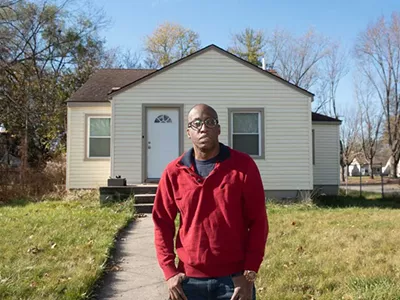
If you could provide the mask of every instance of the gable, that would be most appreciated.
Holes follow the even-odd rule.
[[[282,85],[292,90],[305,96],[310,97],[313,101],[313,94],[295,85],[268,71],[266,71],[214,45],[211,45],[196,52],[169,65],[124,86],[121,89],[113,91],[110,94],[112,97],[151,79],[160,76],[165,73],[175,71],[182,68],[182,65],[188,64],[194,60],[205,59],[212,56],[219,59],[215,59],[216,63],[224,61],[226,65],[233,64],[241,65],[242,67],[243,77],[251,72],[258,74],[273,81],[277,84]],[[220,75],[218,80],[223,80],[223,75],[227,73],[224,70],[224,64],[220,65],[221,71],[216,73],[214,67],[212,71],[209,69],[204,69],[204,72],[210,71],[210,75]]]

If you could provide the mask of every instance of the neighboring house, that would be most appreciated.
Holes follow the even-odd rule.
[[[361,165],[355,157],[348,167],[348,176],[356,176],[352,174],[358,174],[359,176],[361,169]]]
[[[358,158],[354,158],[348,168],[349,176],[360,176],[360,172],[362,176],[367,175],[368,175],[369,169],[369,164],[365,163],[362,159]]]
[[[354,158],[352,162],[349,166],[349,176],[360,176],[360,172],[362,176],[366,176],[370,175],[370,164],[365,158],[361,157],[356,157],[358,158]],[[375,159],[374,157],[372,169],[373,175],[381,175],[381,171],[383,175],[387,175],[386,172],[386,161],[388,160],[382,157],[378,156]]]
[[[392,158],[390,157],[387,161],[383,168],[383,171],[384,175],[389,175],[390,173],[391,166],[391,162]],[[397,166],[397,176],[400,177],[400,162]]]
[[[159,70],[101,70],[94,74],[68,101],[67,162],[67,189],[95,188],[106,185],[109,177],[121,176],[127,179],[128,185],[157,181],[168,163],[192,146],[186,135],[187,114],[191,107],[198,103],[207,103],[216,109],[221,127],[220,141],[236,149],[249,153],[258,165],[268,197],[295,197],[302,191],[317,188],[328,194],[337,194],[339,185],[339,120],[311,112],[313,94],[290,83],[275,75],[241,59],[213,44]]]

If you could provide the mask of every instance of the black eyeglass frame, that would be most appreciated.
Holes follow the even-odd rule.
[[[216,127],[219,123],[218,119],[214,118],[208,118],[204,120],[198,119],[196,119],[188,123],[188,128],[190,128],[194,130],[198,130],[202,128],[203,124],[208,128],[212,129]],[[200,126],[197,126],[199,127],[193,125],[194,122],[197,122],[200,121]],[[207,124],[211,119],[214,122],[212,123],[216,122],[210,126],[210,124]]]

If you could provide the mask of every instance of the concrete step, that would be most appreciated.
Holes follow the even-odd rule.
[[[100,187],[100,203],[104,204],[105,203],[113,201],[123,201],[135,195],[150,194],[156,194],[157,189],[158,185],[156,184],[137,184],[139,185],[118,186],[114,186]]]
[[[153,205],[152,203],[144,203],[140,204],[136,204],[134,205],[135,211],[135,213],[152,213]]]
[[[155,195],[156,194],[135,194],[134,199],[135,199],[135,203],[137,204],[154,203]]]
[[[136,185],[132,187],[132,189],[135,195],[140,194],[156,194],[156,193],[158,186],[157,184],[139,184],[141,185]]]
[[[157,190],[158,186],[159,185],[153,184],[140,184],[138,185],[117,186],[109,186],[101,187],[99,188],[100,192],[100,193],[111,194],[117,193],[122,194],[149,194],[147,193],[155,194]]]

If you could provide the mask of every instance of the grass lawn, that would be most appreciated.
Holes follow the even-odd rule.
[[[35,203],[21,201],[0,205],[0,299],[83,299],[88,297],[96,281],[103,273],[106,261],[114,244],[114,239],[118,231],[129,223],[132,218],[132,203],[128,202],[100,207],[97,193],[84,193],[73,199],[55,200]]]
[[[392,198],[381,200],[377,194],[366,193],[364,198],[357,198],[357,192],[350,192],[349,197],[323,198],[313,203],[283,205],[267,202],[270,225],[270,231],[265,260],[260,270],[257,282],[258,300],[285,299],[295,300],[300,299],[371,299],[400,300],[400,199]],[[100,207],[97,194],[83,194],[71,199],[33,203],[21,201],[0,205],[0,299],[88,299],[97,280],[104,270],[106,261],[113,246],[116,233],[132,219],[132,202]]]
[[[304,299],[365,299],[400,300],[400,198],[380,200],[376,194],[369,193],[365,198],[346,197],[326,198],[315,204],[297,204],[287,205],[268,203],[268,210],[270,225],[270,233],[267,245],[266,258],[262,266],[256,283],[258,298],[263,300]]]

